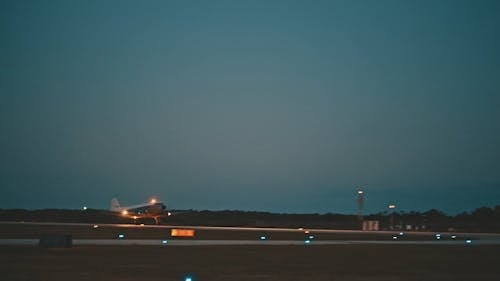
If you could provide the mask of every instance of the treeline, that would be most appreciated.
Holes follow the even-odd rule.
[[[208,211],[186,210],[184,211],[172,211],[173,215],[161,219],[162,224],[175,225],[266,227],[301,228],[353,229],[361,229],[361,220],[357,215],[334,214],[282,214],[262,212],[234,211],[230,210],[220,211]],[[377,220],[381,230],[443,231],[472,232],[500,232],[500,205],[493,208],[482,207],[470,212],[465,212],[454,216],[450,216],[435,209],[424,212],[385,212],[364,216],[362,220]],[[154,224],[153,219],[134,220],[126,218],[117,213],[103,210],[67,210],[53,209],[35,210],[13,209],[0,209],[0,221],[50,222],[81,223],[137,223]]]
[[[265,212],[243,211],[232,211],[228,210],[222,211],[200,211],[190,210],[177,213],[172,216],[167,218],[169,224],[186,225],[228,226],[267,227],[298,228],[321,228],[344,229],[356,229],[360,227],[355,215],[331,214],[282,214]]]
[[[119,215],[120,214],[104,210],[97,210],[93,209],[81,210],[55,209],[29,210],[21,209],[0,209],[0,220],[3,221],[30,222],[51,222],[74,223],[130,223],[129,219]]]
[[[375,220],[379,220],[386,228],[390,228],[391,222],[391,215],[394,224],[394,228],[401,229],[405,229],[409,226],[413,226],[413,230],[454,231],[487,232],[500,232],[500,205],[493,208],[486,207],[482,207],[470,212],[464,212],[454,216],[450,216],[438,210],[434,209],[424,212],[397,212],[393,214],[386,212],[368,216],[367,219]]]

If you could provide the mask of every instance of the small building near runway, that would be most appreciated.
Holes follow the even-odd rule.
[[[362,228],[363,231],[378,231],[379,229],[379,221],[377,220],[366,220],[368,221],[363,221]]]

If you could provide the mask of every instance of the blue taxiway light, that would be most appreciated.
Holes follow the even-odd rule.
[[[468,239],[464,242],[466,242],[466,244],[472,244],[472,240]]]
[[[311,242],[311,240],[305,240],[304,243],[306,244],[310,244]]]
[[[168,244],[168,240],[162,240],[161,242],[163,245]]]
[[[186,277],[185,276],[184,281],[193,281],[193,278],[191,277]]]
[[[260,240],[265,240],[268,238],[265,236],[260,236]]]
[[[122,239],[126,236],[123,234],[119,234],[118,237],[120,239]]]

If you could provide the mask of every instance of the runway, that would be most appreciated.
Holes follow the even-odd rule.
[[[0,245],[38,245],[40,238],[45,235],[72,235],[72,245],[120,245],[127,246],[131,245],[172,246],[232,246],[245,245],[260,246],[271,245],[275,246],[294,245],[316,246],[329,245],[358,245],[371,244],[394,245],[500,245],[500,234],[490,233],[447,233],[425,232],[373,231],[350,230],[273,228],[237,227],[187,226],[161,225],[102,224],[76,223],[5,222],[0,222]],[[196,231],[196,235],[192,237],[171,237],[171,229],[190,229]]]
[[[244,231],[267,232],[285,232],[300,233],[309,232],[314,233],[337,234],[373,234],[390,235],[401,232],[400,230],[386,231],[373,231],[351,230],[316,229],[314,228],[280,228],[258,227],[242,227],[220,226],[192,226],[186,225],[182,226],[178,225],[146,225],[142,224],[138,225],[132,224],[103,224],[81,223],[40,222],[20,222],[0,221],[0,227],[4,226],[13,225],[49,226],[71,226],[92,227],[97,225],[99,227],[109,227],[129,229],[172,229],[176,228],[200,230],[223,231]],[[500,233],[473,233],[451,232],[439,232],[444,235],[455,235],[463,237],[471,236],[489,239],[500,239]],[[430,232],[418,231],[420,232],[404,232],[412,235],[423,236],[434,235],[438,232]]]
[[[486,280],[499,280],[498,253],[500,246],[500,234],[412,232],[403,233],[394,231],[368,232],[352,230],[264,228],[155,225],[127,225],[117,224],[0,222],[0,260],[4,270],[3,276],[10,280],[117,280],[129,279],[133,276],[149,280],[186,280],[184,276],[194,276],[195,280],[211,280],[224,281],[237,279],[242,281],[267,280],[402,280],[408,281],[429,280]],[[195,237],[172,237],[172,229],[195,229]],[[51,244],[68,235],[72,237],[71,243]]]
[[[315,241],[307,240],[303,241],[291,240],[260,241],[256,240],[169,240],[123,239],[74,239],[71,243],[75,246],[134,246],[138,245],[145,246],[302,246],[347,245],[437,245],[463,245],[467,246],[478,245],[500,245],[500,240],[470,240],[470,242],[461,240],[447,241],[390,241],[368,240],[345,240]],[[39,242],[39,239],[0,239],[0,245],[36,246]]]

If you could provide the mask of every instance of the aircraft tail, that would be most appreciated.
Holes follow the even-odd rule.
[[[114,199],[111,199],[110,206],[110,210],[113,211],[119,211],[120,209],[120,205],[117,199],[116,198],[112,198]]]

